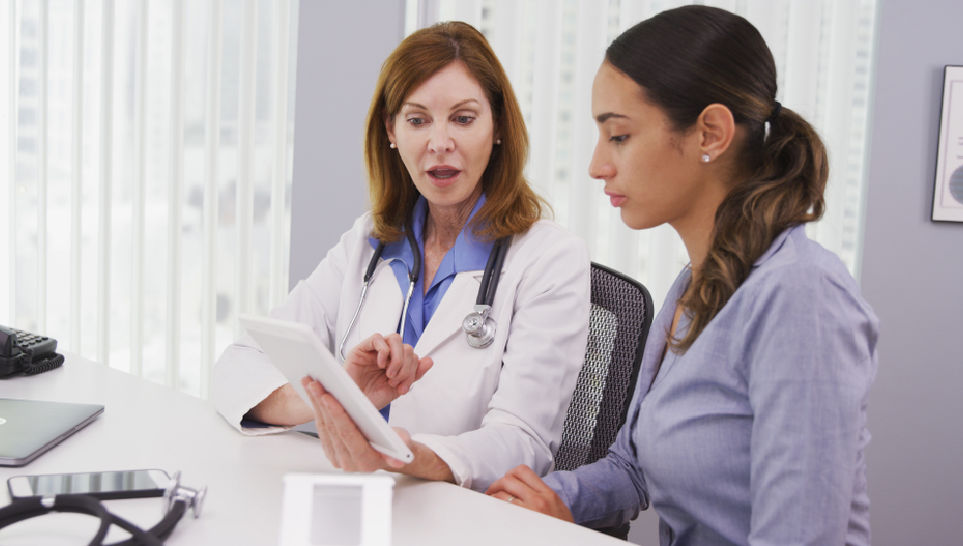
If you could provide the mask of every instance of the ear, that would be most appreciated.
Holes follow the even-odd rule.
[[[385,121],[385,126],[389,142],[391,143],[395,143],[397,142],[395,138],[394,129],[394,118],[392,117],[386,116]]]
[[[715,103],[706,107],[697,118],[695,125],[697,132],[699,155],[708,154],[710,160],[714,161],[727,151],[733,140],[735,133],[735,123],[733,115],[729,108],[721,104]]]

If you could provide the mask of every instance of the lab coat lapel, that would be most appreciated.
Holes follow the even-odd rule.
[[[462,321],[472,311],[482,276],[482,271],[467,271],[458,273],[450,285],[415,347],[415,353],[421,357],[431,353],[441,344],[453,336],[462,332]]]

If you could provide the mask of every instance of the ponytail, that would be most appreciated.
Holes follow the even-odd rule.
[[[692,319],[685,337],[669,340],[674,351],[683,352],[689,348],[712,318],[720,311],[732,295],[750,274],[753,264],[771,245],[776,236],[792,226],[818,220],[824,211],[823,193],[828,176],[828,157],[819,136],[809,123],[793,111],[779,107],[777,102],[776,114],[770,122],[769,136],[764,135],[763,123],[754,122],[756,139],[748,138],[750,148],[754,140],[758,145],[756,153],[747,151],[757,165],[753,173],[733,188],[717,209],[711,244],[705,260],[699,269],[691,287],[678,302]]]

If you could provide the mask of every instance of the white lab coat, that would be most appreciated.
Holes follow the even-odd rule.
[[[494,342],[485,349],[470,348],[461,327],[463,319],[472,309],[484,271],[468,271],[457,274],[414,349],[417,356],[431,356],[435,364],[405,395],[391,402],[389,424],[407,429],[415,439],[427,445],[448,464],[458,484],[482,491],[512,467],[525,463],[542,476],[551,470],[560,440],[564,418],[586,349],[590,300],[590,263],[584,243],[551,221],[542,220],[511,241],[492,307],[492,317],[497,324]],[[306,280],[300,281],[271,316],[307,323],[335,354],[359,302],[362,276],[374,252],[368,240],[372,225],[369,212],[361,216]],[[242,415],[287,381],[256,347],[252,339],[246,336],[227,348],[214,367],[212,397],[216,408],[230,424],[249,435],[285,429],[242,429]],[[393,334],[401,315],[404,296],[390,267],[382,260],[372,279],[363,309],[346,342],[346,352],[372,333]]]

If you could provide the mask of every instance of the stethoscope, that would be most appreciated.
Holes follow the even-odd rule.
[[[62,494],[54,496],[34,496],[13,498],[10,505],[0,508],[0,529],[21,521],[52,512],[66,512],[87,514],[100,518],[100,524],[96,534],[88,545],[102,545],[111,526],[116,525],[132,535],[129,539],[119,542],[115,542],[106,546],[162,546],[188,509],[192,511],[194,518],[198,518],[206,495],[207,487],[196,490],[180,484],[180,471],[176,471],[163,494],[164,498],[164,507],[162,520],[149,529],[144,529],[109,511],[101,502],[100,498],[83,494]]]
[[[462,327],[469,345],[474,348],[481,349],[490,346],[495,336],[495,322],[490,316],[491,308],[496,292],[509,242],[509,237],[504,237],[495,241],[489,256],[473,309],[463,320]],[[368,287],[383,253],[385,246],[384,241],[379,241],[363,277],[362,287],[358,305],[344,333],[339,348],[340,355],[343,361],[345,357],[344,347],[348,336],[355,324],[365,301]],[[405,325],[410,300],[421,270],[421,258],[417,243],[411,229],[406,229],[406,235],[413,257],[413,265],[408,270],[409,284],[398,329],[400,333]],[[400,259],[394,257],[386,263]]]

